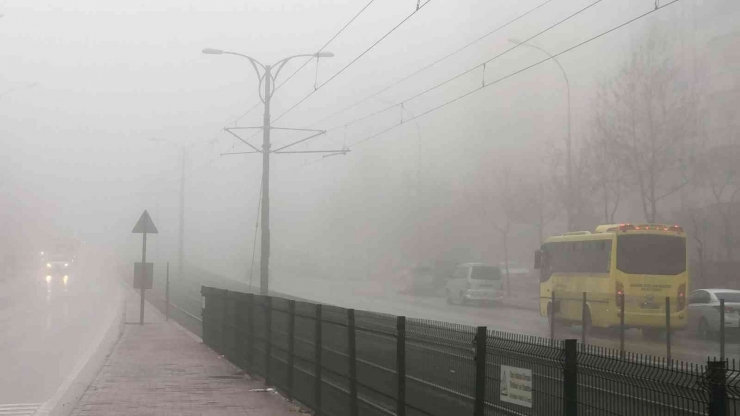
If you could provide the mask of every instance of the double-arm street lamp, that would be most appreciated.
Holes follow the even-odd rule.
[[[571,117],[571,101],[570,86],[567,74],[557,58],[543,48],[514,39],[509,39],[509,43],[526,46],[539,50],[548,56],[557,64],[565,79],[567,90],[567,126],[566,149],[566,199],[567,221],[568,231],[573,231],[574,224],[573,211],[574,202],[573,199],[572,161]]]
[[[270,153],[300,153],[298,152],[280,152],[285,148],[306,140],[304,139],[271,152],[270,131],[276,128],[270,125],[270,105],[277,78],[287,62],[294,58],[305,57],[325,58],[335,56],[330,52],[319,52],[312,54],[303,54],[291,56],[280,60],[272,65],[266,65],[247,55],[210,48],[206,48],[202,52],[206,54],[225,55],[234,55],[248,59],[256,74],[259,81],[258,91],[261,99],[264,104],[263,131],[263,140],[262,151],[237,136],[228,129],[226,129],[255,151],[245,153],[262,153],[263,159],[263,164],[261,214],[261,248],[260,271],[260,291],[263,295],[268,293],[270,244],[269,215],[270,206],[269,201],[269,159]],[[326,133],[320,130],[296,129],[288,129],[319,132],[314,136]],[[346,153],[346,148],[341,151],[327,151],[327,153]],[[264,82],[264,93],[261,87]]]

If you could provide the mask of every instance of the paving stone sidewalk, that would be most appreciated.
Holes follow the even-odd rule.
[[[109,415],[146,416],[219,416],[223,415],[276,416],[302,414],[301,410],[274,392],[252,391],[265,388],[264,384],[241,374],[237,368],[201,343],[199,339],[172,322],[164,322],[164,317],[148,303],[144,326],[139,325],[138,299],[132,294],[127,301],[124,333],[105,363],[72,412],[73,416]]]

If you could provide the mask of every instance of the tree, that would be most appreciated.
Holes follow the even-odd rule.
[[[594,132],[587,140],[583,151],[584,167],[590,182],[590,188],[593,194],[597,195],[603,210],[603,221],[607,224],[615,224],[615,215],[622,199],[631,190],[626,164],[620,162],[619,153],[613,144],[613,140],[608,129],[604,129],[600,124],[601,120],[597,117],[594,121]]]
[[[713,200],[713,204],[721,222],[723,233],[722,244],[725,249],[725,260],[733,260],[734,229],[736,206],[740,197],[740,144],[723,140],[719,143],[710,147],[701,153],[697,162],[697,182],[706,186],[709,190]]]
[[[538,243],[542,243],[544,236],[544,230],[547,225],[558,217],[561,213],[561,208],[557,201],[557,197],[554,183],[549,178],[542,174],[538,174],[531,178],[521,178],[516,185],[519,192],[519,197],[511,202],[517,202],[518,209],[512,209],[512,213],[515,217],[517,221],[523,224],[530,224],[536,227],[538,232]]]
[[[511,288],[509,272],[509,238],[512,227],[515,223],[517,215],[516,210],[517,205],[511,187],[511,168],[505,167],[499,173],[494,170],[484,173],[483,177],[476,181],[478,186],[470,197],[473,206],[485,224],[489,224],[498,233],[502,243],[504,254],[505,274],[507,295],[511,296]]]
[[[595,122],[604,138],[608,140],[614,155],[619,162],[623,163],[630,180],[634,182],[639,191],[642,209],[648,222],[655,222],[659,214],[658,203],[665,198],[681,190],[690,180],[690,158],[694,139],[697,134],[698,98],[692,83],[687,81],[670,55],[672,45],[654,29],[648,35],[644,44],[636,46],[627,62],[612,79],[607,80],[597,96]]]

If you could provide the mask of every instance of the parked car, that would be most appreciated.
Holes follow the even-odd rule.
[[[519,265],[513,262],[509,262],[508,267],[508,271],[510,276],[515,278],[519,276],[526,277],[530,275],[530,270],[527,268]],[[502,270],[502,274],[505,274],[506,263],[501,262],[499,266]]]
[[[714,333],[718,332],[720,327],[720,299],[724,299],[725,303],[724,319],[725,329],[729,329],[740,330],[740,290],[724,289],[700,289],[692,291],[688,298],[688,309],[689,321],[688,328],[695,332],[698,337],[706,339],[710,337]]]
[[[500,267],[487,265],[480,263],[467,263],[456,266],[453,274],[446,283],[446,292],[447,302],[451,304],[464,304],[472,302],[481,303],[488,303],[497,302],[503,300],[504,292],[502,277],[502,273]]]
[[[433,268],[425,266],[416,266],[404,271],[401,277],[402,281],[401,283],[402,287],[400,293],[408,295],[435,296],[438,288],[436,279]]]

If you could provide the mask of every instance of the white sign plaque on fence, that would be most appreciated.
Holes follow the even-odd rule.
[[[532,373],[530,369],[519,368],[501,365],[500,398],[501,401],[507,402],[531,408],[532,406]]]

